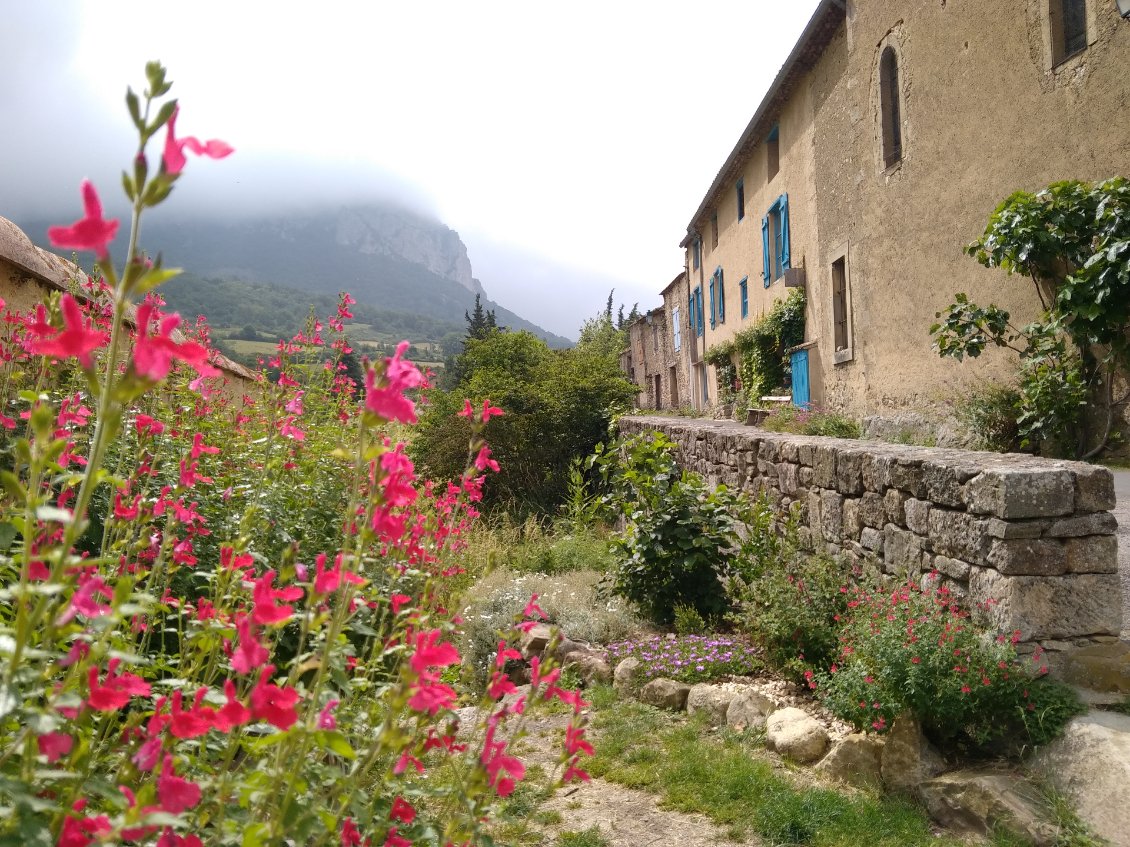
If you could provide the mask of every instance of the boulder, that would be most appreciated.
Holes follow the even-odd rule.
[[[1067,658],[1062,671],[1063,678],[1067,681],[1096,691],[1130,695],[1130,644],[1120,641],[1106,644],[1097,644],[1072,651]]]
[[[1031,764],[1033,771],[1048,778],[1054,786],[1072,800],[1080,817],[1094,832],[1115,844],[1125,844],[1130,833],[1130,716],[1107,712],[1094,711],[1069,721],[1062,737],[1052,742],[1036,755]]]
[[[894,720],[883,748],[881,758],[881,774],[884,785],[890,792],[913,793],[920,784],[942,772],[945,766],[942,757],[923,736],[918,720],[905,713]]]
[[[726,712],[726,725],[739,731],[750,729],[758,729],[764,727],[766,723],[766,716],[776,710],[776,704],[768,697],[755,689],[749,688],[738,691],[730,702]]]
[[[639,700],[645,704],[676,711],[680,711],[686,708],[687,701],[691,686],[683,683],[665,678],[656,678],[645,684],[639,693]]]
[[[1004,828],[1028,840],[1036,847],[1050,847],[1056,843],[1058,829],[1033,786],[1013,774],[982,770],[964,770],[947,773],[919,785],[919,795],[932,817],[939,823],[956,833],[987,836],[995,829]]]
[[[522,634],[519,644],[519,648],[523,657],[527,659],[537,656],[541,656],[552,639],[554,634],[554,628],[545,623],[536,623],[530,629]]]
[[[804,711],[793,706],[773,712],[766,720],[766,746],[783,756],[796,762],[804,764],[816,761],[823,755],[829,744],[829,736],[824,727]]]
[[[726,714],[731,701],[735,695],[736,691],[715,685],[703,683],[692,686],[687,697],[686,708],[689,715],[704,712],[712,725],[718,726],[726,723]]]
[[[576,650],[565,656],[562,662],[562,670],[573,670],[577,672],[586,686],[597,684],[608,684],[612,682],[613,672],[602,654],[594,651],[582,649]]]
[[[642,665],[641,660],[635,657],[627,657],[617,664],[613,676],[613,687],[621,697],[634,696],[639,692],[642,683]]]
[[[552,657],[559,663],[563,661],[566,656],[575,651],[590,648],[591,645],[573,641],[566,637],[562,637],[560,641],[552,648]]]
[[[843,783],[857,787],[874,787],[881,784],[881,758],[885,737],[861,733],[853,733],[841,739],[819,763],[815,769],[826,776]]]

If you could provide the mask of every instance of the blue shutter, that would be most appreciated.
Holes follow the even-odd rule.
[[[720,266],[715,273],[717,273],[718,319],[720,323],[725,322],[725,305],[724,282],[723,271]]]
[[[769,218],[767,214],[762,220],[763,269],[763,275],[764,287],[768,288],[771,282],[770,273],[771,262],[770,255],[769,232]]]
[[[740,289],[740,309],[742,319],[748,318],[748,277],[742,279],[739,285]]]
[[[715,328],[716,323],[715,276],[711,276],[709,284],[710,323],[711,329]]]
[[[790,260],[790,234],[788,204],[788,198],[787,194],[783,194],[779,199],[780,217],[780,222],[782,234],[782,243],[781,264],[783,270],[791,267]]]
[[[703,302],[703,294],[701,286],[695,289],[696,297],[697,331],[698,336],[702,337],[704,335],[705,321]]]

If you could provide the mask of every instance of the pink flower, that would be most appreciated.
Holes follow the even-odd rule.
[[[166,139],[163,157],[165,171],[170,175],[176,175],[181,172],[186,162],[186,158],[182,150],[187,147],[192,153],[209,157],[215,159],[221,159],[234,152],[234,148],[222,141],[213,139],[202,144],[197,138],[190,136],[178,140],[175,135],[175,124],[179,111],[179,106],[168,121]]]
[[[134,369],[136,373],[155,381],[163,380],[170,371],[174,359],[179,359],[192,367],[202,376],[219,376],[219,370],[208,364],[208,351],[203,345],[192,341],[176,342],[171,335],[181,322],[180,316],[176,314],[165,315],[147,301],[137,308],[138,337],[134,349]],[[151,334],[150,329],[152,320],[158,320],[157,332]]]
[[[107,333],[92,329],[90,320],[84,318],[78,304],[68,292],[59,300],[64,321],[64,329],[51,338],[45,338],[31,342],[30,348],[33,353],[62,359],[72,357],[77,358],[84,368],[90,368],[92,364],[91,353],[105,344],[109,337]]]
[[[413,806],[398,795],[395,798],[388,819],[411,825],[416,816],[416,812]]]
[[[412,842],[398,834],[398,827],[391,827],[388,832],[384,843],[385,847],[412,847]]]
[[[419,387],[424,383],[424,377],[414,365],[401,359],[409,345],[409,341],[401,341],[394,356],[386,358],[384,371],[379,380],[375,369],[369,369],[366,374],[366,409],[388,421],[397,421],[405,423],[416,423],[415,403],[404,395],[406,391]]]
[[[232,668],[238,673],[247,674],[253,670],[262,667],[269,657],[269,652],[259,641],[249,619],[245,617],[236,623],[239,640],[237,647],[231,657]]]
[[[341,837],[341,843],[342,847],[359,847],[362,843],[362,839],[360,833],[350,817],[346,817],[342,824]]]
[[[332,699],[324,706],[319,715],[317,725],[319,729],[328,730],[336,729],[336,719],[333,714],[334,709],[340,704],[340,700]]]
[[[473,418],[474,411],[471,403],[469,399],[465,399],[465,404],[463,409],[456,414],[460,417]]]
[[[491,458],[491,451],[489,447],[485,445],[481,449],[474,462],[475,467],[480,471],[484,471],[488,468],[497,473],[501,470],[497,461]]]
[[[483,401],[482,415],[481,419],[482,423],[486,423],[490,418],[504,415],[503,410],[497,407],[491,406],[489,399]]]
[[[415,649],[410,660],[411,667],[418,674],[424,674],[429,667],[441,667],[456,664],[461,660],[456,648],[448,642],[436,643],[442,636],[441,630],[436,629],[426,632],[417,632],[415,638]]]
[[[523,611],[523,617],[530,619],[530,618],[547,619],[545,612],[536,604],[539,595],[535,593],[531,595],[529,601]]]
[[[347,583],[354,584],[361,584],[365,581],[356,574],[342,570],[342,556],[339,552],[335,558],[334,566],[330,570],[326,570],[326,554],[319,554],[316,558],[316,571],[314,589],[315,593],[320,594],[332,593],[341,585],[343,580]]]
[[[72,750],[74,740],[70,735],[56,732],[51,732],[37,737],[37,745],[39,753],[47,758],[48,763],[53,763]]]
[[[294,586],[277,589],[272,588],[271,583],[277,573],[273,570],[268,570],[257,580],[253,591],[254,607],[252,618],[253,622],[260,625],[275,623],[289,619],[293,611],[293,606],[278,603],[279,600],[289,601],[301,598],[303,592],[300,587]]]
[[[89,696],[86,703],[95,711],[116,711],[127,704],[131,696],[147,696],[150,692],[149,684],[135,675],[129,673],[117,674],[117,668],[120,664],[120,659],[114,658],[109,661],[105,681],[100,684],[98,680],[98,668],[91,667],[88,672]]]
[[[54,226],[48,228],[48,238],[53,246],[78,250],[92,250],[99,260],[105,260],[108,255],[107,245],[112,241],[117,232],[119,224],[118,219],[106,220],[102,218],[103,208],[95,188],[89,180],[84,180],[81,185],[85,217],[68,227]]]
[[[251,718],[251,712],[238,699],[233,681],[229,679],[224,682],[225,697],[227,701],[224,707],[217,711],[215,721],[216,728],[223,732],[228,732],[233,728],[247,723]]]
[[[295,705],[301,697],[296,689],[281,688],[267,681],[268,676],[275,671],[274,665],[267,665],[262,668],[259,679],[251,694],[251,715],[258,720],[264,720],[281,730],[288,730],[298,719]]]
[[[198,804],[201,798],[201,789],[197,784],[176,775],[171,755],[166,754],[160,775],[157,780],[157,789],[158,799],[165,812],[173,814],[178,814]]]

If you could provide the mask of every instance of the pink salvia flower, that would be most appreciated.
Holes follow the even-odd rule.
[[[178,814],[197,805],[201,798],[201,789],[197,784],[176,775],[171,755],[166,754],[160,775],[157,780],[157,791],[158,799],[164,811],[173,814]]]
[[[37,737],[37,745],[39,753],[47,758],[48,763],[53,763],[71,751],[74,741],[70,735],[56,732],[51,732]]]
[[[384,371],[379,380],[376,370],[371,368],[367,371],[365,385],[367,410],[389,421],[398,421],[404,423],[416,423],[415,403],[404,395],[406,391],[419,387],[423,384],[424,378],[415,365],[402,359],[409,346],[409,341],[401,341],[394,356],[386,358]]]
[[[277,602],[297,600],[302,597],[303,592],[300,587],[294,586],[275,589],[270,586],[276,575],[275,570],[268,570],[255,583],[253,591],[254,607],[252,617],[253,622],[260,625],[275,623],[287,620],[293,612],[293,607]]]
[[[53,226],[48,228],[48,238],[53,246],[77,250],[92,250],[100,261],[108,257],[108,245],[116,235],[119,224],[118,219],[106,220],[102,218],[103,208],[95,188],[89,180],[84,180],[81,185],[85,217],[68,227],[62,226]]]
[[[503,410],[497,407],[491,406],[489,399],[483,401],[483,404],[481,422],[486,423],[490,418],[504,415]]]
[[[163,315],[147,301],[137,308],[138,337],[134,349],[134,369],[140,375],[158,382],[167,376],[176,358],[193,367],[202,376],[218,376],[220,371],[208,364],[208,350],[197,342],[189,341],[178,343],[170,336],[179,325],[182,318],[176,314]],[[151,333],[150,327],[153,319],[158,320],[157,332]]]
[[[62,294],[60,304],[65,326],[58,334],[52,337],[33,341],[30,345],[31,353],[63,359],[72,357],[77,358],[84,368],[89,369],[92,365],[91,353],[105,344],[109,339],[108,333],[92,329],[90,320],[84,318],[78,304],[70,294]]]
[[[233,147],[222,141],[215,139],[202,143],[195,137],[189,136],[177,140],[175,132],[175,125],[179,112],[179,106],[168,121],[166,139],[163,156],[164,169],[168,175],[177,175],[182,171],[187,160],[183,152],[185,148],[196,155],[201,155],[216,159],[223,158],[235,151]]]

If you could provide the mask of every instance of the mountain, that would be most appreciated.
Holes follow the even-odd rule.
[[[571,346],[571,341],[547,331],[489,299],[480,281],[474,278],[466,248],[458,234],[441,223],[395,206],[365,205],[303,214],[251,217],[234,220],[176,219],[154,213],[145,221],[140,244],[159,248],[167,266],[181,267],[197,278],[206,278],[214,289],[228,279],[257,285],[264,300],[290,301],[302,295],[331,295],[347,290],[358,302],[384,313],[398,313],[397,326],[405,315],[419,315],[435,325],[465,327],[464,314],[472,309],[478,294],[484,308],[495,311],[498,324],[514,330],[529,330],[557,348]],[[185,299],[176,293],[192,278],[168,283],[170,304]],[[233,325],[228,315],[205,313],[214,325]],[[244,296],[247,288],[235,287],[228,299]],[[33,234],[46,231],[43,225],[31,225],[24,230]],[[262,286],[283,287],[282,293],[272,294]],[[125,245],[116,245],[119,256]]]

